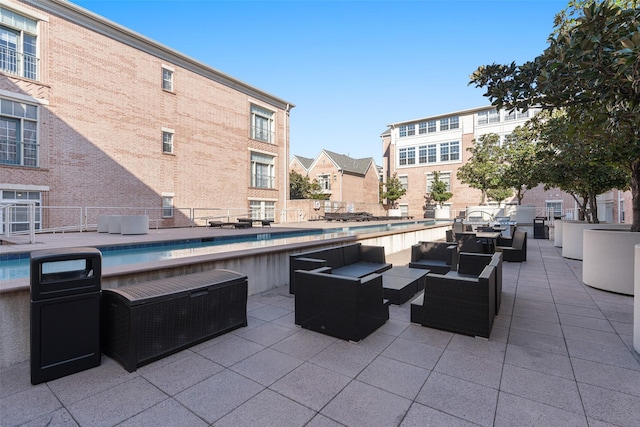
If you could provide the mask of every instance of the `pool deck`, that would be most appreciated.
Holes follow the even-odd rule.
[[[35,386],[30,385],[29,364],[25,362],[0,370],[0,426],[30,425],[131,426],[405,426],[526,426],[637,426],[640,419],[640,356],[632,350],[633,297],[609,293],[582,285],[582,262],[563,258],[551,241],[528,239],[528,260],[524,263],[503,263],[503,301],[489,340],[445,332],[410,323],[409,303],[391,307],[389,321],[360,343],[347,342],[299,328],[294,323],[294,298],[285,286],[248,297],[249,325],[130,372],[106,356],[98,367]],[[395,265],[405,265],[409,259],[408,249],[386,257]]]

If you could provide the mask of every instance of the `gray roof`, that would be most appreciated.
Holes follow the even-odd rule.
[[[347,173],[358,175],[366,175],[369,168],[372,163],[375,165],[374,159],[371,157],[359,159],[355,159],[348,156],[340,154],[326,150],[323,150],[326,155],[336,164],[338,168],[343,170],[346,174]]]
[[[303,156],[294,155],[294,159],[297,159],[300,164],[307,170],[309,170],[309,169],[314,161],[315,160],[311,158],[301,157]]]

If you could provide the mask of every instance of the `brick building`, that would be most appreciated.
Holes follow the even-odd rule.
[[[181,225],[199,213],[190,208],[213,210],[223,208],[260,217],[274,217],[276,210],[286,209],[288,193],[289,113],[293,105],[69,2],[60,0],[2,0],[0,11],[0,202],[6,205],[32,201],[37,204],[36,221],[41,228],[62,227],[79,214],[70,207],[90,208],[82,211],[88,224],[95,224],[97,213],[116,213],[106,208],[131,207],[143,209],[164,226]],[[26,228],[25,218],[18,210],[10,225],[14,231]],[[46,209],[47,205],[70,209]]]
[[[406,195],[398,201],[403,214],[418,217],[425,215],[425,195],[430,189],[434,171],[440,172],[440,179],[446,182],[453,197],[448,204],[451,209],[451,217],[458,215],[470,206],[477,206],[481,200],[481,192],[462,183],[456,177],[456,171],[472,157],[467,149],[472,146],[474,140],[486,134],[492,133],[499,134],[501,143],[516,128],[538,112],[535,108],[525,112],[515,112],[499,111],[492,107],[485,107],[476,108],[389,124],[387,130],[381,135],[383,154],[383,176],[389,177],[396,173],[407,189]],[[554,216],[577,219],[576,201],[569,195],[557,189],[545,190],[541,185],[526,192],[522,204],[536,206],[536,215],[541,216],[553,212]],[[627,218],[631,218],[631,193],[614,190],[598,197],[598,216],[601,221],[612,222],[624,222],[626,212]],[[507,205],[518,203],[515,198],[507,201]]]
[[[289,165],[291,171],[297,172],[319,182],[326,199],[321,205],[321,210],[325,212],[344,212],[365,211],[379,215],[382,210],[379,200],[379,174],[373,157],[357,159],[323,149],[315,159],[311,159],[299,156],[294,156]]]

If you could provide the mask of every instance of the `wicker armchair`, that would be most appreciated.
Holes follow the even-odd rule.
[[[511,246],[496,246],[495,249],[496,252],[502,252],[504,261],[517,262],[521,262],[526,261],[527,253],[527,232],[520,230],[516,230],[514,234],[511,242]]]
[[[427,269],[435,273],[445,274],[451,270],[455,270],[457,263],[457,252],[455,244],[443,242],[420,242],[411,247],[411,260],[409,264],[409,268],[418,268]]]

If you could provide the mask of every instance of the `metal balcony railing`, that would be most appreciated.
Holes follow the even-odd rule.
[[[22,53],[7,47],[0,47],[0,71],[7,73],[34,80],[38,80],[39,58],[35,57],[34,55]]]

